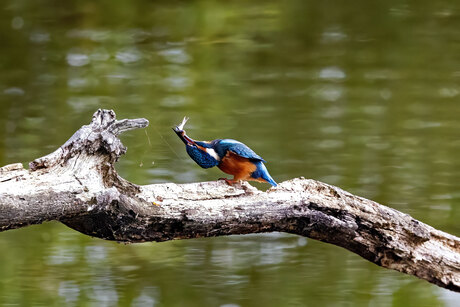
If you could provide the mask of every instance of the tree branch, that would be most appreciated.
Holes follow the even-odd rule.
[[[283,182],[278,186],[263,193],[245,182],[231,187],[222,181],[184,184],[169,183],[140,186],[131,183],[118,176],[113,164],[127,151],[117,136],[122,132],[148,126],[148,121],[144,119],[116,120],[114,111],[98,110],[94,115],[91,123],[79,129],[67,142],[54,152],[31,162],[29,171],[18,163],[0,168],[0,232],[52,220],[57,220],[82,233],[104,239],[129,242],[162,241],[191,238],[278,231],[305,236],[345,248],[380,266],[413,275],[450,290],[460,292],[460,239],[416,220],[408,215],[318,181],[300,178]]]

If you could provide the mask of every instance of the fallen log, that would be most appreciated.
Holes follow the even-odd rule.
[[[31,162],[27,170],[19,163],[0,167],[0,231],[56,220],[84,234],[108,240],[127,242],[163,241],[167,240],[279,231],[304,236],[343,247],[380,266],[416,276],[444,288],[460,292],[460,238],[435,229],[403,213],[358,196],[353,195],[336,187],[315,180],[300,178],[285,181],[265,192],[260,191],[245,182],[231,186],[222,181],[181,184],[167,183],[140,186],[126,181],[117,174],[113,164],[127,151],[117,136],[128,130],[146,127],[149,122],[145,119],[131,119],[117,120],[112,110],[98,110],[94,115],[91,123],[82,127],[64,144],[54,152]]]

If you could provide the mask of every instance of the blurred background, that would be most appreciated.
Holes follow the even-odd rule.
[[[188,134],[197,139],[234,138],[246,143],[268,161],[267,167],[277,182],[301,176],[320,180],[404,212],[441,230],[460,236],[460,120],[460,1],[310,1],[300,0],[278,1],[107,1],[2,0],[0,14],[0,165],[30,161],[57,149],[81,126],[88,123],[97,108],[114,108],[119,118],[149,118],[150,127],[125,133],[121,138],[129,150],[116,167],[123,177],[137,184],[207,181],[223,176],[218,169],[202,170],[186,154],[183,145],[170,128],[189,115]],[[127,245],[86,237],[55,222],[0,234],[0,306],[436,306],[459,306],[460,295],[437,287],[419,279],[378,267],[339,247],[295,236],[282,234],[252,235]],[[261,190],[270,186],[257,184]]]

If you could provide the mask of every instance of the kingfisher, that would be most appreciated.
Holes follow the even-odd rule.
[[[221,178],[231,185],[241,180],[265,182],[270,184],[275,187],[277,184],[270,175],[264,163],[267,162],[246,145],[238,141],[231,139],[217,139],[210,141],[197,141],[187,136],[184,127],[188,119],[185,116],[180,125],[176,126],[173,130],[185,144],[188,155],[201,167],[206,169],[216,166],[223,172],[234,176],[234,179]]]

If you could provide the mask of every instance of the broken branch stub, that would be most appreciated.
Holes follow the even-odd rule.
[[[120,156],[126,152],[125,148],[118,137],[123,132],[135,129],[147,127],[149,123],[148,120],[142,118],[138,119],[130,119],[116,120],[116,113],[112,110],[105,110],[99,109],[93,115],[91,123],[80,128],[72,137],[53,153],[37,159],[29,163],[29,168],[33,171],[43,168],[50,168],[58,165],[62,166],[70,160],[82,154],[93,155],[98,152],[105,152],[105,156],[113,163],[117,161]]]

